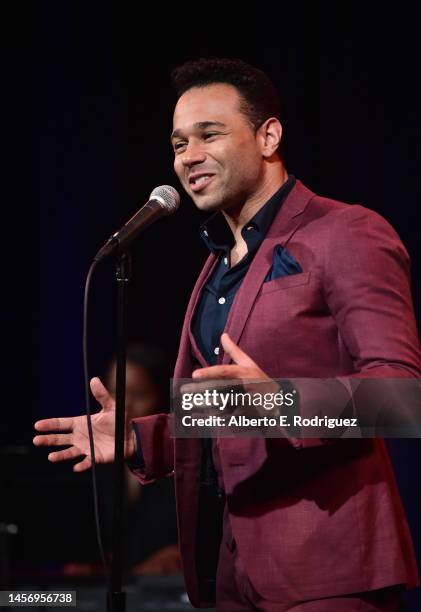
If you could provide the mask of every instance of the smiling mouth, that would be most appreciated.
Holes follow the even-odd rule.
[[[189,181],[190,182],[190,186],[193,192],[197,192],[202,190],[210,184],[214,177],[214,175],[202,175]]]

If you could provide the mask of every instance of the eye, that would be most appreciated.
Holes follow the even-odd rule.
[[[186,143],[181,141],[174,144],[173,147],[175,153],[179,152],[183,149],[182,148],[186,146]]]
[[[209,132],[202,135],[205,140],[209,140],[208,139],[218,135],[218,133],[214,132]]]

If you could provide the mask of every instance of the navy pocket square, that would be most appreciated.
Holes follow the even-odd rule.
[[[280,277],[299,273],[303,272],[302,268],[295,258],[285,249],[280,245],[276,245],[273,253],[272,266],[266,277],[264,283]]]

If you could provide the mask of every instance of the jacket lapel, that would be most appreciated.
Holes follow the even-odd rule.
[[[205,282],[209,276],[216,262],[215,256],[211,254],[207,259],[193,289],[187,308],[182,329],[177,360],[174,373],[174,379],[181,378],[187,378],[191,377],[191,357],[192,355],[202,363],[206,365],[203,357],[198,349],[191,330],[191,323],[201,290]]]
[[[297,180],[295,186],[287,197],[273,222],[265,239],[256,254],[232,304],[225,329],[235,343],[238,344],[243,330],[259,291],[272,264],[273,250],[277,244],[285,246],[302,221],[302,214],[308,204],[315,194],[304,186],[302,182]],[[225,364],[230,362],[229,355],[221,354],[217,362]]]

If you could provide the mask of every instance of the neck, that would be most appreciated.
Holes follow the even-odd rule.
[[[279,166],[272,169],[264,179],[260,187],[242,204],[227,211],[222,212],[234,236],[236,243],[242,242],[241,232],[243,228],[265,204],[269,199],[288,179],[288,175],[283,164],[279,160]]]

